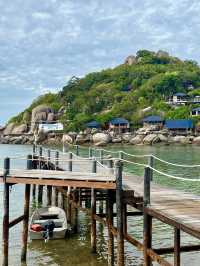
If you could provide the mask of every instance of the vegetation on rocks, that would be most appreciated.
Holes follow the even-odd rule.
[[[59,93],[55,94],[49,93],[41,96],[32,103],[32,105],[17,116],[11,119],[9,122],[22,123],[27,123],[31,121],[31,112],[37,105],[45,104],[49,106],[57,112],[62,106],[66,111],[60,116],[60,120],[64,123],[66,131],[79,130],[85,127],[86,122],[94,119],[102,123],[109,121],[112,117],[123,117],[131,121],[135,125],[139,124],[143,117],[150,114],[157,114],[167,118],[188,118],[191,110],[194,106],[184,106],[175,109],[165,103],[167,97],[177,92],[183,92],[192,95],[200,95],[200,68],[196,62],[188,60],[184,61],[169,55],[165,52],[159,50],[157,53],[145,50],[139,50],[136,55],[131,58],[131,63],[125,63],[114,68],[88,74],[84,78],[72,77],[70,80],[62,89]],[[150,111],[145,113],[141,110],[151,106]]]

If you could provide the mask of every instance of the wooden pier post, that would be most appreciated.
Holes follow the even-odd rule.
[[[124,157],[123,151],[119,151],[119,159],[121,159],[121,161]]]
[[[39,185],[38,188],[38,205],[41,205],[43,202],[43,185]]]
[[[65,143],[63,143],[63,153],[67,153],[69,150],[69,148],[67,144]]]
[[[68,187],[67,194],[67,221],[71,226],[72,218],[72,210],[70,201],[71,191],[71,187]]]
[[[91,251],[92,253],[96,253],[96,219],[94,217],[96,214],[96,193],[95,189],[91,189]],[[96,173],[97,169],[97,165],[96,160],[93,160],[92,163],[92,173]]]
[[[181,265],[180,252],[180,229],[176,228],[174,228],[174,266],[179,266]]]
[[[148,158],[148,165],[153,168],[154,164],[154,159],[152,155]],[[154,170],[150,169],[150,179],[152,182],[153,178],[153,171]]]
[[[43,153],[43,149],[41,145],[39,148],[39,156],[42,157]]]
[[[108,232],[108,266],[114,266],[114,237],[112,232],[113,222],[113,192],[110,190],[108,190],[107,201],[107,214]]]
[[[73,209],[74,215],[73,227],[73,231],[74,233],[78,233],[78,209],[77,205],[79,201],[79,195],[78,190],[75,189],[73,193],[73,200],[76,205]]]
[[[55,156],[55,169],[58,170],[59,166],[59,153],[60,152],[56,151]]]
[[[50,170],[50,166],[51,156],[51,150],[48,149],[47,152],[47,156],[48,166],[48,170]]]
[[[117,222],[117,266],[124,266],[124,244],[123,225],[123,211],[122,192],[122,164],[120,160],[119,160],[115,162],[116,184],[116,204]]]
[[[100,159],[100,163],[103,164],[104,160],[103,162],[103,155],[104,157],[103,152],[103,151],[104,150],[100,149],[99,154]]]
[[[58,192],[57,187],[54,187],[54,202],[55,206],[58,206]]]
[[[48,185],[47,188],[47,206],[51,206],[52,204],[52,186]]]
[[[93,151],[92,147],[89,147],[89,158],[92,158],[93,156]]]
[[[76,155],[79,156],[79,145],[76,145]]]
[[[36,185],[34,183],[32,186],[32,197],[35,202],[36,194]]]
[[[30,196],[30,186],[31,185],[27,184],[25,186],[25,194],[24,211],[23,227],[22,238],[22,243],[21,260],[22,262],[26,262],[27,253],[27,249],[28,233],[29,215]],[[27,165],[27,169],[30,170],[32,169],[32,160],[31,162],[32,155],[28,156]]]
[[[144,255],[144,266],[150,266],[152,265],[152,261],[150,256],[148,254],[148,249],[152,247],[152,217],[146,213],[145,209],[150,203],[150,191],[151,173],[151,169],[148,167],[145,168],[144,179],[144,210],[143,233],[143,237]]]
[[[72,152],[69,152],[69,158],[68,167],[68,171],[72,171],[72,162],[73,156]]]
[[[33,144],[33,155],[37,154],[36,153],[36,146],[37,145]]]
[[[3,255],[2,262],[2,266],[8,266],[9,247],[9,185],[10,184],[6,183],[6,177],[9,173],[10,167],[10,160],[9,158],[5,158],[4,163],[4,185],[3,206],[4,210],[3,217],[3,237],[2,246],[3,252],[2,257]]]

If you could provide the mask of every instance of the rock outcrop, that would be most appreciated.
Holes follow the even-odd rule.
[[[22,124],[18,126],[15,126],[12,131],[12,134],[20,135],[24,133],[27,133],[28,129],[28,128],[26,124]]]
[[[110,135],[106,133],[97,133],[93,135],[92,138],[93,143],[97,146],[101,146],[102,144],[102,146],[108,144],[112,140]]]
[[[143,143],[149,145],[150,145],[161,142],[161,141],[157,134],[150,134],[144,137],[146,138],[143,139]]]
[[[36,107],[32,110],[31,125],[31,132],[34,132],[37,126],[37,123],[36,122],[42,121],[46,121],[48,117],[49,114],[54,112],[53,111],[52,108],[46,105],[40,105]]]
[[[68,143],[72,144],[74,140],[73,141],[73,137],[67,134],[64,134],[62,140],[63,143]]]
[[[129,56],[125,59],[124,65],[125,64],[130,66],[137,63],[137,60],[135,56],[131,55]]]
[[[131,144],[136,145],[141,144],[143,140],[144,136],[142,135],[138,135],[134,137],[130,140],[130,142]]]
[[[4,130],[3,134],[4,132],[4,135],[8,135],[12,134],[12,132],[16,125],[14,124],[16,123],[12,123],[8,124]]]
[[[200,145],[200,136],[197,136],[199,137],[195,137],[193,140],[193,143],[197,145]]]

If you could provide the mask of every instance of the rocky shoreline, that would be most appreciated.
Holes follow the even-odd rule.
[[[111,132],[79,132],[81,133],[70,132],[66,134],[46,133],[41,131],[36,135],[25,133],[27,134],[16,134],[8,135],[0,134],[0,144],[33,144],[36,140],[36,143],[45,145],[57,145],[65,143],[75,144],[79,145],[88,144],[101,147],[111,144],[118,144],[141,145],[154,145],[159,143],[167,145],[174,144],[174,143],[181,144],[193,144],[200,145],[200,136],[196,136],[190,135],[186,136],[180,135],[172,136],[166,132],[156,131],[143,133],[145,132],[130,133],[130,132],[118,134]]]

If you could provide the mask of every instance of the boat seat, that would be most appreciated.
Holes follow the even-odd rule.
[[[63,219],[48,219],[54,222],[56,227],[61,227],[63,224]],[[34,220],[34,224],[38,224],[42,225],[44,223],[48,221],[49,220],[45,220],[41,219],[42,220]]]

